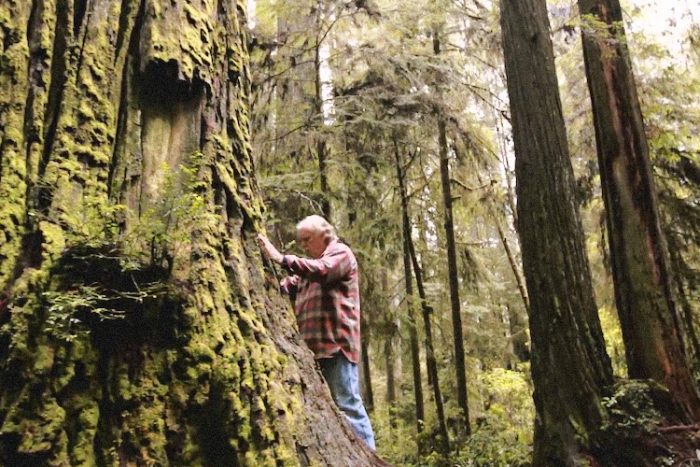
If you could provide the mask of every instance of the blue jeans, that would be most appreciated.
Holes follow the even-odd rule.
[[[349,423],[356,433],[372,450],[376,449],[373,431],[359,391],[358,374],[358,365],[351,362],[339,351],[331,358],[323,358],[318,360],[322,373],[330,388],[335,403],[345,415]]]

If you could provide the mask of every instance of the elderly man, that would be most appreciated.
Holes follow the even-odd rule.
[[[338,240],[335,230],[322,216],[314,215],[305,218],[297,224],[297,236],[299,244],[311,258],[301,258],[294,255],[282,255],[264,235],[257,235],[261,248],[267,257],[280,264],[292,274],[281,282],[281,290],[289,295],[294,301],[295,314],[301,335],[309,347],[313,351],[337,405],[344,413],[355,432],[371,449],[375,449],[374,434],[359,392],[358,367],[360,348],[360,308],[357,261],[350,248]]]

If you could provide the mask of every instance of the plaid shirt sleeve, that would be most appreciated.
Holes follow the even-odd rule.
[[[294,255],[284,255],[282,265],[294,274],[311,281],[325,283],[333,283],[347,276],[354,266],[353,258],[350,254],[350,250],[346,248],[336,248],[326,253],[319,259],[311,259],[301,258]]]

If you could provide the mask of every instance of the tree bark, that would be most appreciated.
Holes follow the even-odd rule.
[[[681,321],[674,302],[665,241],[660,227],[655,189],[648,154],[648,147],[623,27],[621,9],[618,0],[578,0],[579,8],[583,18],[582,36],[587,79],[591,96],[602,187],[606,211],[615,296],[625,347],[630,378],[652,379],[666,386],[676,401],[686,412],[691,420],[700,419],[700,400],[685,359]]]
[[[261,229],[262,206],[255,182],[249,147],[249,77],[243,3],[193,0],[176,4],[161,0],[9,1],[0,4],[3,41],[0,51],[1,121],[0,182],[3,244],[0,260],[2,286],[10,298],[0,316],[0,461],[5,465],[383,465],[357,438],[334,406],[311,355],[298,339],[292,314],[262,262],[254,237]]]
[[[581,225],[573,194],[574,182],[557,84],[546,6],[544,0],[501,0],[501,21],[507,81],[511,108],[516,163],[518,232],[521,240],[524,271],[530,299],[530,326],[532,345],[532,375],[535,388],[534,398],[537,413],[533,465],[575,465],[589,457],[589,437],[605,419],[601,402],[604,388],[612,382],[612,369],[605,349],[595,303]]]

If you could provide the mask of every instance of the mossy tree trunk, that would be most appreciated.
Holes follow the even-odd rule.
[[[501,0],[501,20],[508,90],[510,101],[516,162],[518,232],[521,240],[524,272],[530,299],[529,319],[532,345],[532,375],[535,388],[534,399],[537,413],[533,465],[578,465],[590,456],[589,435],[596,431],[605,418],[602,402],[604,388],[612,383],[612,370],[605,349],[593,292],[581,225],[573,192],[574,182],[557,84],[545,0]]]
[[[278,294],[269,268],[266,273],[253,236],[259,230],[262,207],[256,188],[249,146],[248,71],[242,2],[191,0],[175,3],[162,0],[9,0],[0,4],[0,192],[0,286],[9,297],[0,313],[0,464],[18,465],[381,465],[344,423],[316,369],[310,352],[299,342],[288,305]]]
[[[689,420],[700,420],[700,400],[685,357],[683,342],[682,319],[677,312],[672,291],[668,255],[658,216],[657,200],[648,153],[648,146],[623,26],[620,3],[615,0],[578,0],[579,8],[583,18],[583,46],[588,84],[591,96],[602,188],[606,210],[609,243],[616,302],[624,340],[630,378],[652,379],[666,386],[679,406],[684,408]]]

